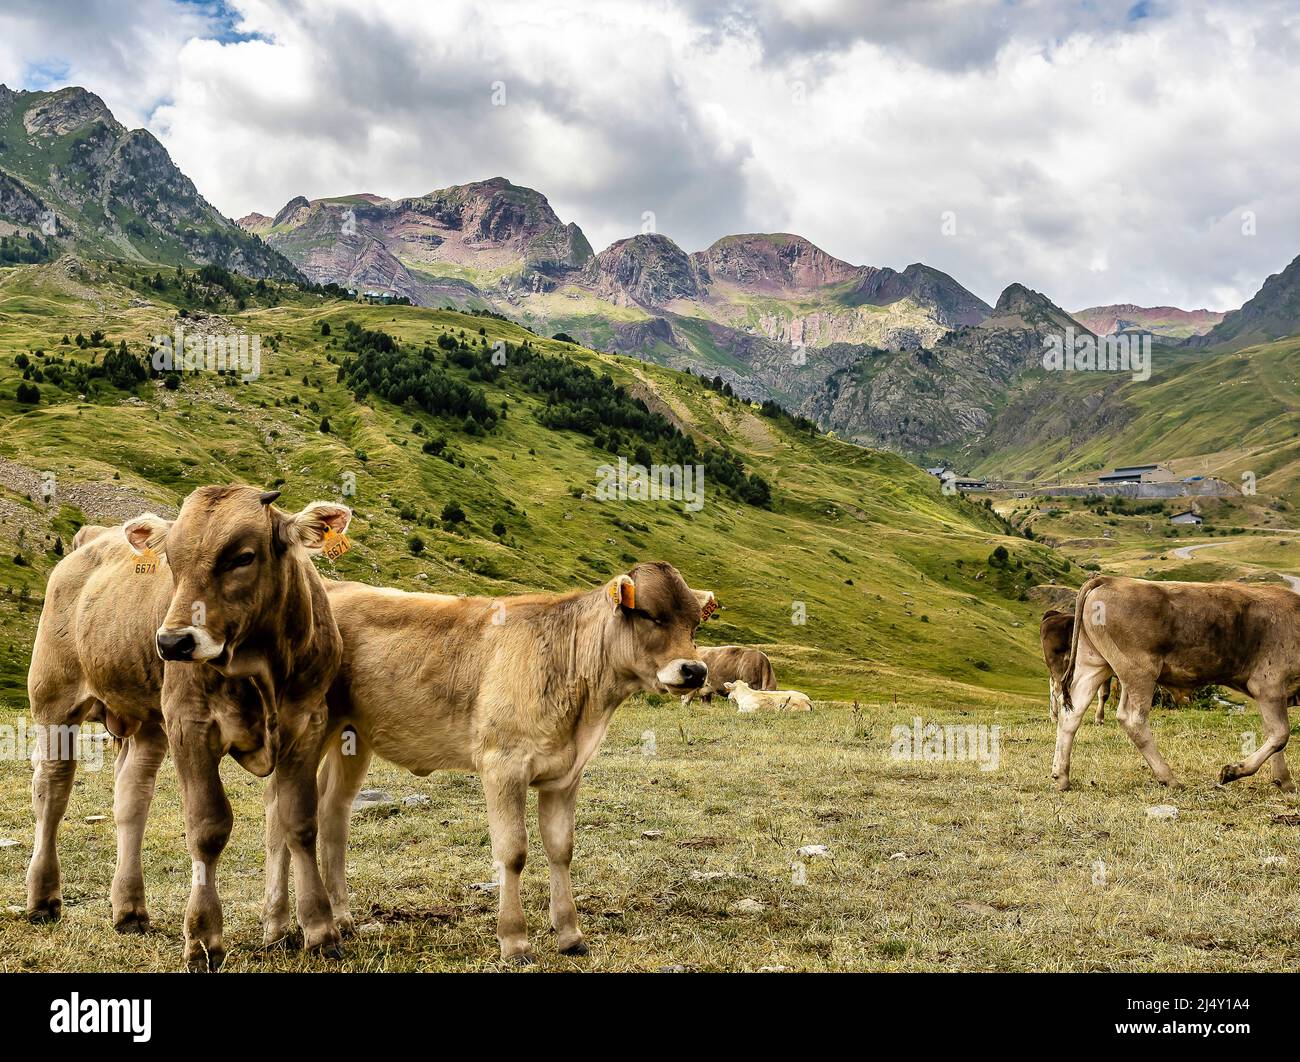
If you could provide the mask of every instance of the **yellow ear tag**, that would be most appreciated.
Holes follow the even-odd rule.
[[[720,606],[715,598],[711,598],[701,609],[701,622],[705,622]]]
[[[158,570],[159,560],[158,554],[150,547],[146,547],[137,554],[133,568],[133,574],[156,574]]]
[[[340,534],[328,528],[323,540],[322,553],[331,561],[335,560],[351,548],[351,543],[345,534]]]
[[[635,584],[631,582],[624,583],[619,580],[609,586],[608,593],[615,605],[622,604],[623,588],[626,587],[626,607],[630,609],[635,608]]]

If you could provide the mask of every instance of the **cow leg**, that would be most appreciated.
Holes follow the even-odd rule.
[[[572,955],[584,955],[589,952],[578,925],[578,916],[573,897],[570,872],[573,849],[575,810],[578,785],[562,790],[540,790],[538,797],[538,818],[550,873],[550,922],[556,933],[560,953]]]
[[[318,777],[320,796],[320,855],[322,869],[336,927],[343,936],[354,932],[355,924],[350,912],[348,888],[346,877],[346,858],[352,805],[364,782],[372,757],[372,748],[357,735],[354,748],[348,753],[339,739],[333,740]]]
[[[1264,741],[1255,752],[1243,761],[1224,766],[1220,773],[1220,784],[1255,774],[1267,760],[1282,752],[1289,739],[1289,721],[1286,697],[1261,697],[1257,699],[1264,730]],[[1277,775],[1275,766],[1275,780]]]
[[[1076,668],[1075,677],[1070,689],[1070,711],[1062,705],[1057,724],[1057,737],[1053,763],[1052,774],[1060,791],[1068,791],[1071,755],[1076,733],[1084,715],[1084,709],[1088,706],[1105,676],[1105,670],[1101,665],[1081,665]]]
[[[39,730],[33,760],[32,803],[35,821],[33,854],[26,876],[27,896],[26,915],[34,924],[56,921],[61,917],[62,903],[59,862],[57,852],[57,833],[67,807],[74,780],[76,761],[71,749],[66,748],[54,730]]]
[[[1136,680],[1123,683],[1117,715],[1119,723],[1145,758],[1159,783],[1169,786],[1179,786],[1178,782],[1169,766],[1159,752],[1148,722],[1148,717],[1155,689],[1154,682]]]
[[[527,838],[525,820],[527,783],[518,765],[499,755],[490,753],[485,759],[481,772],[486,801],[494,867],[499,885],[499,908],[497,933],[502,959],[526,964],[533,962],[533,953],[528,939],[520,895],[520,877],[527,856]]]
[[[144,832],[155,789],[157,774],[167,751],[166,733],[156,720],[146,720],[134,735],[123,741],[115,769],[114,806],[117,846],[117,862],[111,889],[111,902],[114,927],[120,933],[142,933],[148,930],[150,921],[146,906],[141,854]]]
[[[1105,714],[1105,707],[1110,697],[1113,683],[1113,676],[1105,679],[1102,684],[1098,693],[1094,718],[1095,723],[1100,724],[1104,722]]]
[[[1278,787],[1282,792],[1294,794],[1297,790],[1290,774],[1284,751],[1280,751],[1272,755],[1269,761],[1273,775],[1272,784]]]
[[[225,752],[217,726],[212,723],[185,719],[167,724],[169,744],[179,777],[185,817],[187,845],[192,862],[192,888],[185,915],[184,940],[184,958],[190,971],[218,971],[224,961],[223,916],[216,883],[217,862],[227,843],[233,824],[233,814],[219,775],[219,763]]]
[[[319,951],[325,958],[342,959],[339,935],[317,861],[317,771],[319,742],[311,738],[305,738],[282,748],[275,772],[276,801],[281,829],[292,860],[298,920],[303,929],[305,949]]]
[[[264,794],[265,818],[265,881],[263,911],[263,940],[266,945],[289,944],[293,937],[294,926],[291,920],[289,887],[290,855],[281,822],[275,773],[268,780]]]

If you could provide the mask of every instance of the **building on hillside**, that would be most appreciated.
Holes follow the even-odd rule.
[[[1099,475],[1098,482],[1102,485],[1110,485],[1128,483],[1148,483],[1171,482],[1176,478],[1170,470],[1159,464],[1145,464],[1130,466],[1118,466],[1111,472]]]
[[[1171,524],[1186,525],[1201,525],[1203,521],[1202,517],[1197,513],[1191,510],[1186,510],[1172,515],[1169,519]]]
[[[947,467],[938,466],[933,468],[927,468],[925,471],[939,479],[945,486],[949,485],[958,492],[983,491],[990,489],[987,481],[957,474]]]

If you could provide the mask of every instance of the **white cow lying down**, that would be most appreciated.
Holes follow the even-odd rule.
[[[811,703],[808,697],[801,692],[786,690],[755,690],[742,680],[724,683],[723,689],[727,692],[728,699],[736,703],[740,713],[749,713],[761,710],[803,712],[811,710]]]

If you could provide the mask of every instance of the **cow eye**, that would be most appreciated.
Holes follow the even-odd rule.
[[[231,570],[246,567],[252,564],[256,556],[255,551],[251,550],[244,550],[226,562],[224,566],[225,570]]]

